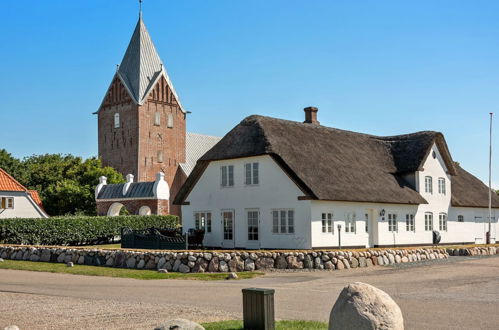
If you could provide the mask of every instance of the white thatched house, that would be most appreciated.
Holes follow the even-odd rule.
[[[205,245],[228,248],[278,248],[301,249],[332,247],[342,246],[370,247],[432,244],[434,230],[439,232],[443,243],[484,243],[488,226],[488,187],[453,161],[443,135],[437,132],[427,131],[388,137],[380,137],[321,126],[317,120],[317,108],[305,108],[306,120],[302,123],[261,116],[247,117],[201,158],[176,197],[175,203],[182,205],[183,228],[205,228]],[[496,240],[499,197],[493,194],[492,242]]]

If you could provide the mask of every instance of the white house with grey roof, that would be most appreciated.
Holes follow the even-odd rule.
[[[434,235],[440,235],[442,244],[485,243],[488,226],[488,187],[478,179],[460,167],[452,158],[443,135],[437,132],[427,131],[395,136],[383,137],[341,130],[320,125],[317,119],[317,108],[305,108],[306,119],[303,123],[262,116],[247,117],[198,160],[186,182],[175,199],[175,203],[182,205],[183,228],[205,228],[205,246],[228,248],[302,249],[336,247],[369,247],[427,245],[432,244]],[[492,194],[491,242],[496,241],[498,225],[499,196]]]

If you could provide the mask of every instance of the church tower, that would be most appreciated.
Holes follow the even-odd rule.
[[[185,179],[178,164],[186,162],[186,112],[182,106],[149,34],[140,13],[138,21],[127,49],[97,112],[98,118],[98,153],[103,165],[113,167],[124,175],[133,174],[137,181],[154,181],[157,172],[163,172],[171,191],[170,196],[174,197]],[[179,206],[170,205],[170,213],[180,215]]]

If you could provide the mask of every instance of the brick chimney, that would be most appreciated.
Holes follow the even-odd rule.
[[[317,107],[307,107],[305,108],[304,109],[305,115],[305,119],[304,123],[312,124],[316,125],[320,125],[320,123],[317,119],[317,115],[318,109]]]

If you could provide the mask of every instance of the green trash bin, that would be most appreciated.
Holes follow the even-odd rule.
[[[275,330],[274,296],[275,290],[271,289],[255,288],[247,288],[242,290],[243,296],[243,311],[244,329],[249,330],[263,329],[268,330]]]

